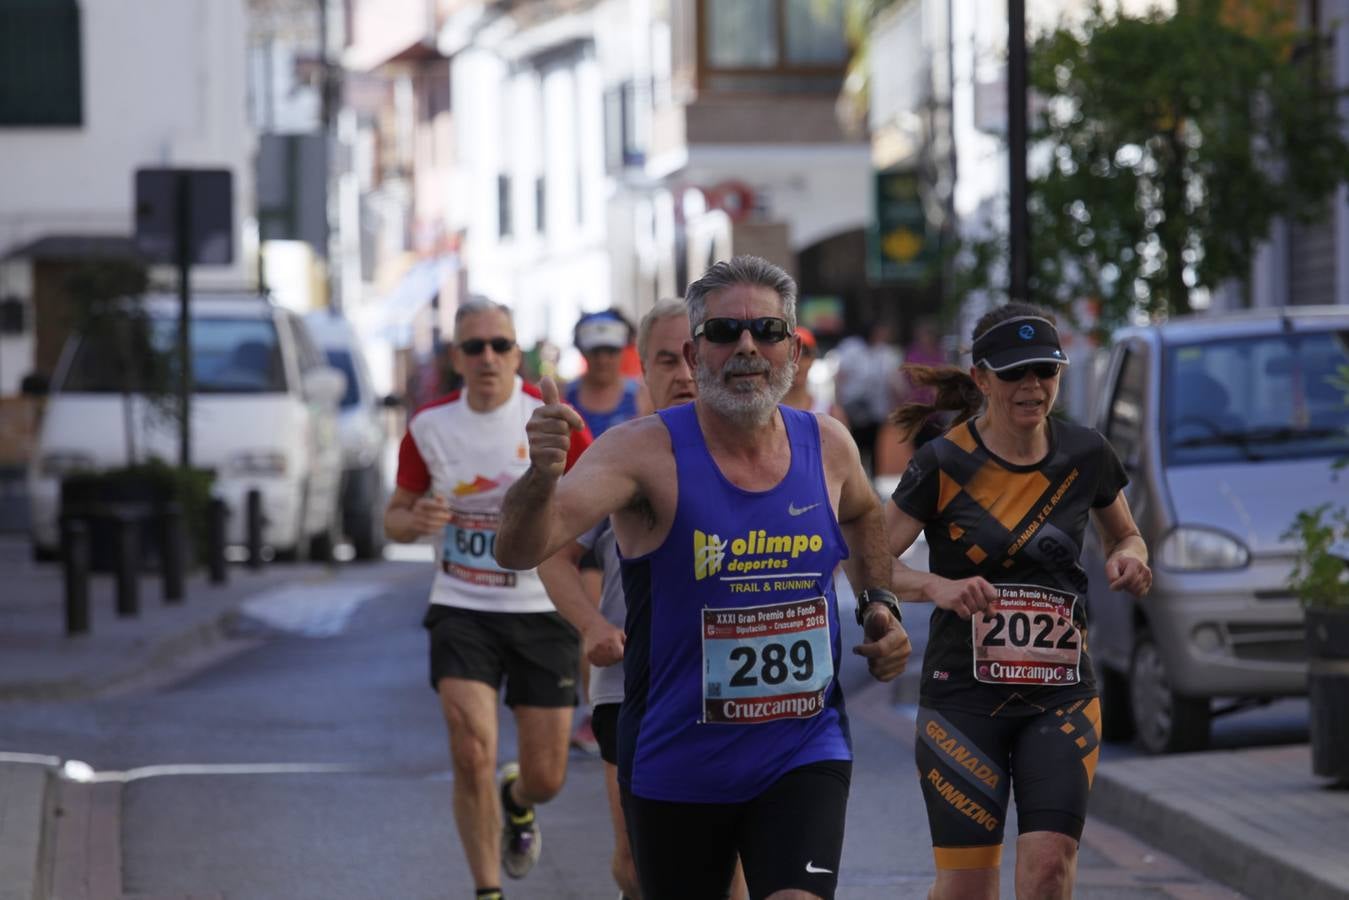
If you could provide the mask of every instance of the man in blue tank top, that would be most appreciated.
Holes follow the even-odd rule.
[[[506,496],[495,549],[497,561],[512,569],[536,565],[609,515],[618,544],[626,599],[625,696],[619,719],[619,783],[644,899],[723,897],[739,853],[752,896],[834,897],[851,769],[850,741],[838,674],[841,645],[833,569],[843,560],[852,584],[869,585],[857,601],[867,640],[856,648],[876,678],[889,681],[903,671],[910,649],[892,593],[881,508],[846,429],[837,420],[780,406],[801,350],[794,329],[796,284],[781,268],[747,255],[716,264],[689,288],[686,298],[692,334],[683,353],[698,382],[698,400],[609,429],[563,478],[568,435],[584,425],[574,410],[557,402],[556,386],[544,381],[545,405],[528,422],[531,467]]]

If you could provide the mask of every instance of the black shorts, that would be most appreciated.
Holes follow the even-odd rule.
[[[557,613],[502,613],[475,611],[433,603],[422,621],[430,637],[430,683],[434,690],[443,678],[459,678],[483,682],[499,689],[504,677],[506,706],[566,707],[578,705],[577,683],[580,661],[580,645],[576,630]]]
[[[595,552],[593,548],[584,551],[577,564],[579,569],[586,569],[603,570],[602,562],[599,557]]]
[[[919,708],[915,754],[938,869],[992,868],[999,865],[1010,786],[1014,790],[1019,833],[1050,831],[1080,840],[1100,745],[1100,712],[1097,698],[1075,700],[1062,707],[1029,716],[994,717],[955,711],[940,712],[924,705]]]
[[[728,895],[738,853],[751,896],[762,897],[787,888],[807,891],[827,899],[833,897],[837,885],[852,764],[846,761],[824,761],[792,769],[755,799],[736,804],[680,803],[648,800],[623,792],[622,802],[643,896],[647,900],[718,900]]]
[[[618,762],[617,744],[618,718],[621,703],[606,703],[597,705],[592,709],[591,725],[598,744],[601,758],[605,762],[617,766]]]

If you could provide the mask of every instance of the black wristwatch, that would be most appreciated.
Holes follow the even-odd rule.
[[[899,600],[895,594],[888,590],[880,588],[870,588],[862,590],[857,596],[856,611],[856,619],[859,626],[864,624],[866,608],[873,604],[879,604],[889,609],[897,622],[902,622],[902,617]]]

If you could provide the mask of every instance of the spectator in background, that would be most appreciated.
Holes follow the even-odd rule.
[[[811,392],[809,384],[809,374],[818,355],[818,346],[814,334],[808,329],[799,325],[795,330],[801,345],[801,352],[791,386],[782,403],[793,408],[831,415],[847,426],[848,422],[844,410],[831,398],[818,398]]]
[[[911,410],[901,416],[898,411],[892,412],[880,432],[880,445],[877,450],[878,469],[895,475],[904,471],[918,447],[944,433],[952,417],[944,411],[933,411],[926,417],[915,417],[914,408],[931,406],[938,396],[930,373],[947,365],[947,355],[940,342],[940,334],[936,321],[931,317],[922,317],[915,322],[912,339],[905,349],[901,377],[900,405]]]
[[[869,475],[875,475],[875,451],[878,431],[898,402],[902,382],[899,374],[900,354],[892,343],[892,331],[886,323],[876,321],[867,327],[865,340],[857,336],[847,337],[838,348],[839,366],[836,376],[836,400],[843,408],[852,434],[862,456],[863,464]]]
[[[528,383],[537,383],[542,377],[550,377],[556,380],[558,376],[557,366],[560,355],[559,348],[546,337],[539,339],[531,350],[525,351],[523,357],[521,375]]]
[[[912,338],[904,351],[903,362],[905,366],[914,365],[931,367],[944,366],[948,363],[947,355],[940,342],[940,334],[936,321],[931,317],[922,317],[915,321]],[[931,403],[935,397],[935,391],[932,387],[915,383],[909,373],[902,373],[903,393],[899,399],[904,402]]]

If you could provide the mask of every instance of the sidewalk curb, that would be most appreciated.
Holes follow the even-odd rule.
[[[1252,897],[1296,897],[1300,900],[1344,900],[1349,897],[1349,889],[1308,870],[1307,861],[1290,858],[1290,854],[1267,846],[1258,834],[1243,834],[1240,823],[1229,821],[1217,829],[1191,808],[1185,797],[1141,791],[1129,785],[1123,773],[1098,766],[1090,798],[1089,814],[1146,839],[1202,873]]]
[[[0,760],[0,900],[40,900],[48,895],[43,871],[45,823],[51,783],[55,776],[56,760],[25,762]]]
[[[236,614],[233,608],[222,610],[210,619],[196,623],[181,631],[164,636],[150,644],[144,651],[126,659],[124,664],[109,673],[84,674],[50,680],[0,684],[0,702],[43,702],[81,700],[96,697],[129,682],[161,671],[187,656],[211,648],[227,636],[228,621]],[[1,895],[0,900],[8,900]]]

